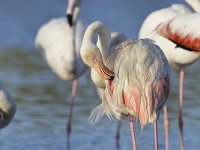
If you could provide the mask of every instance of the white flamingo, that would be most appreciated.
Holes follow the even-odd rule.
[[[106,98],[104,92],[106,87],[105,80],[105,79],[100,76],[96,71],[95,69],[91,68],[91,78],[94,84],[95,85],[99,96],[102,100],[102,101]],[[118,45],[125,41],[127,38],[124,34],[117,32],[112,32],[111,35],[111,43],[109,53],[112,53]],[[95,122],[105,114],[104,112],[99,113],[95,113],[97,112],[97,109],[95,109],[95,110],[91,112],[91,117],[89,119],[90,122],[93,123]],[[120,120],[117,127],[116,138],[116,147],[119,148],[120,146],[119,142],[120,140],[120,130],[121,124]],[[100,104],[99,108],[100,110],[102,106]],[[92,115],[92,114],[96,114],[97,115]],[[99,44],[101,43],[97,43],[97,45]]]
[[[73,108],[74,98],[76,94],[77,78],[82,75],[86,71],[87,67],[83,63],[80,57],[80,48],[85,28],[81,22],[77,20],[78,12],[76,11],[72,21],[73,21],[74,26],[70,26],[66,18],[58,18],[52,19],[41,27],[38,32],[36,38],[36,45],[41,51],[47,62],[49,66],[56,75],[62,79],[68,81],[73,81],[72,94],[70,100],[70,109],[67,126],[67,142],[69,147],[70,134],[71,132],[71,121]],[[74,3],[74,1],[70,0],[66,12],[69,12],[73,13],[75,8],[78,10],[79,6],[78,3]]]
[[[73,26],[75,23],[79,15],[80,9],[81,0],[69,0],[69,4],[67,9],[66,10],[66,11],[68,22],[71,25],[69,26]],[[98,77],[98,73],[97,75],[95,70],[94,72],[92,68],[91,70],[91,79],[92,79],[94,84],[97,86],[97,91],[101,99],[102,92],[101,94],[101,92],[102,90],[98,88],[98,87],[102,88],[102,86],[105,87],[105,83],[104,79]],[[111,33],[111,35],[112,40],[111,43],[111,50],[114,50],[116,46],[126,39],[125,35],[122,34],[117,32],[115,32]],[[120,131],[121,123],[119,122],[117,129],[116,136],[116,145],[119,149],[119,145]]]
[[[179,96],[179,120],[178,122],[180,130],[180,141],[181,149],[184,150],[183,137],[183,122],[182,118],[183,96],[183,88],[184,72],[184,68],[189,65],[196,61],[200,58],[200,34],[199,30],[200,22],[200,14],[196,13],[184,5],[180,4],[175,4],[170,7],[155,11],[150,14],[145,20],[140,30],[139,38],[150,38],[154,40],[161,48],[164,52],[168,60],[171,67],[174,68],[179,68],[180,70]],[[164,114],[166,141],[166,150],[169,150],[168,143],[168,133],[169,123],[167,115],[167,108],[164,109]],[[196,0],[186,0],[192,7],[196,11],[200,12],[200,1]]]
[[[115,116],[115,117],[120,120],[125,117],[129,117],[134,149],[136,149],[136,144],[132,116],[134,116],[140,120],[141,127],[148,123],[154,122],[155,136],[155,149],[158,150],[157,124],[157,120],[160,112],[164,104],[166,103],[169,92],[170,85],[169,68],[167,60],[162,50],[149,39],[135,40],[128,40],[119,45],[113,53],[109,53],[111,40],[110,32],[101,22],[97,21],[88,26],[84,35],[80,53],[84,63],[95,70],[99,75],[105,79],[106,86],[104,93],[105,98],[102,99],[102,103],[92,112],[91,117],[97,121],[104,113],[109,117]],[[93,41],[98,35],[98,45]]]
[[[16,112],[16,105],[15,101],[5,88],[0,84],[0,129],[1,129],[5,127],[10,123],[14,116]]]

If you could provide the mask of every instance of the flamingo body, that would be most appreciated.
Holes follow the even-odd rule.
[[[131,40],[124,42],[117,47],[112,53],[109,53],[111,40],[110,32],[108,30],[101,22],[97,21],[89,25],[85,33],[81,50],[81,55],[83,62],[89,66],[89,67],[94,68],[99,75],[104,78],[106,83],[105,94],[106,99],[103,100],[107,102],[106,103],[109,113],[119,119],[122,119],[123,116],[130,114],[134,116],[138,113],[138,110],[141,110],[147,111],[148,115],[151,112],[158,112],[157,110],[166,103],[166,100],[169,93],[169,79],[169,66],[164,54],[160,48],[154,44],[151,40],[147,39],[135,41]],[[135,93],[136,98],[128,99],[131,103],[126,106],[123,104],[128,102],[126,99],[130,98],[131,93]],[[152,116],[148,117],[147,122],[151,122],[158,118],[154,113]],[[100,35],[99,38],[100,46],[94,44],[95,35]],[[104,76],[112,76],[109,78]],[[148,101],[150,103],[143,104]],[[113,75],[115,79],[111,78]],[[123,96],[125,99],[123,102]],[[140,103],[136,102],[140,100]],[[142,105],[142,100],[144,102]],[[148,107],[153,107],[151,109]]]
[[[83,36],[84,30],[84,28],[81,22],[77,22],[76,26],[74,27],[70,27],[67,22],[66,18],[57,18],[51,20],[40,28],[36,37],[36,46],[39,47],[46,60],[53,72],[57,74],[61,79],[66,80],[72,80],[77,78],[84,73],[87,68],[83,63],[80,57],[80,51],[79,51],[81,44]]]
[[[159,25],[157,30],[159,34],[173,42],[177,43],[181,46],[192,51],[195,51],[200,52],[200,34],[199,27],[198,27],[200,24],[199,20],[200,20],[200,14],[190,13],[189,14],[179,15],[178,16],[171,19],[170,20]],[[181,27],[180,29],[180,25],[184,27]],[[193,25],[196,24],[198,25]],[[188,21],[189,19],[189,23]]]
[[[198,14],[194,14],[190,9],[183,5],[179,4],[174,5],[170,6],[172,7],[162,9],[154,12],[149,15],[145,20],[140,30],[139,37],[140,38],[150,38],[154,40],[157,45],[159,45],[164,52],[168,60],[171,67],[173,68],[177,68],[186,66],[198,60],[200,57],[199,53],[196,52],[199,51],[199,43],[198,45],[200,35],[198,30],[196,31],[199,25],[200,15]],[[192,49],[194,47],[197,49],[192,51],[188,50],[184,47],[188,47],[188,49]],[[189,41],[192,44],[188,45]],[[184,39],[186,38],[184,37],[190,37],[188,38]],[[183,45],[181,46],[176,46],[178,45]]]
[[[106,86],[107,88],[106,94],[108,101],[108,103],[112,103],[111,106],[114,105],[119,106],[112,112],[117,112],[117,114],[112,114],[119,119],[118,112],[121,111],[122,116],[130,114],[135,117],[139,119],[142,127],[148,123],[152,123],[158,119],[161,109],[166,103],[169,92],[170,85],[169,68],[168,63],[163,53],[160,48],[154,45],[151,40],[144,39],[135,41],[133,40],[122,43],[116,50],[118,54],[114,62],[114,71],[117,75],[112,82],[107,82]]]

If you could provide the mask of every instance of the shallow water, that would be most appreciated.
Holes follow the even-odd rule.
[[[13,122],[6,128],[0,131],[0,149],[3,150],[55,150],[66,149],[66,141],[65,130],[67,114],[69,110],[69,101],[72,83],[63,81],[53,74],[43,60],[39,52],[34,49],[34,38],[38,28],[50,18],[64,16],[66,0],[42,0],[38,1],[30,0],[2,0],[0,7],[0,66],[1,70],[0,75],[0,81],[11,93],[16,100],[18,109]],[[92,125],[88,123],[88,118],[91,110],[100,103],[98,98],[88,82],[87,77],[84,76],[79,79],[78,92],[76,97],[73,121],[73,126],[71,142],[71,150],[111,150],[115,149],[115,134],[117,125],[116,121],[110,121],[106,117],[96,125]],[[95,20],[102,20],[110,27],[112,31],[120,31],[125,33],[128,37],[133,38],[137,37],[139,27],[147,14],[153,10],[168,6],[170,3],[181,2],[180,0],[148,0],[136,1],[127,0],[126,3],[122,0],[104,0],[100,1],[94,0],[86,0],[82,2],[82,13],[80,17],[86,22],[91,22]],[[200,65],[199,61],[186,69],[184,88],[184,109],[183,113],[184,119],[184,131],[185,145],[186,149],[194,150],[198,149],[200,140],[199,136],[200,112],[200,103],[199,99],[200,93],[200,78],[199,80],[200,70],[196,68]],[[178,71],[172,71],[172,88],[170,97],[168,102],[169,108],[170,130],[170,145],[171,149],[179,149],[179,132],[177,123],[178,109]],[[141,133],[139,125],[137,125],[136,136],[137,137],[138,149],[153,149],[153,126],[148,124]],[[120,144],[121,142],[121,150],[126,150],[131,149],[131,136],[129,130],[129,122],[125,120],[122,126]],[[159,120],[159,148],[164,150],[164,135],[162,113]],[[110,7],[106,7],[106,2]]]

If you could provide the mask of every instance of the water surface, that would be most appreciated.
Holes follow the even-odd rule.
[[[69,100],[72,83],[60,80],[56,75],[54,75],[45,63],[41,56],[34,46],[34,39],[39,27],[50,19],[56,17],[64,16],[65,8],[67,0],[14,0],[2,0],[0,7],[0,66],[1,70],[0,75],[0,81],[11,93],[17,102],[17,112],[13,121],[8,127],[0,131],[0,150],[58,150],[66,148],[66,139],[65,132],[66,120],[69,109]],[[104,21],[112,31],[120,31],[126,34],[130,38],[136,38],[138,33],[139,28],[147,14],[156,9],[169,6],[171,3],[182,2],[181,0],[143,0],[139,1],[127,0],[103,0],[99,1],[95,0],[86,0],[82,2],[81,16],[82,20],[87,23],[97,20]],[[86,76],[82,76],[79,81],[77,94],[75,104],[71,145],[71,150],[111,150],[115,149],[115,134],[117,125],[116,121],[103,118],[97,125],[92,125],[88,123],[88,118],[92,109],[100,103],[95,91],[92,89]],[[184,119],[184,131],[185,145],[186,149],[194,150],[198,149],[200,140],[199,135],[200,125],[200,103],[199,99],[200,95],[200,71],[198,68],[200,64],[199,61],[186,69],[184,88],[184,109],[183,113]],[[168,102],[169,108],[170,130],[170,145],[171,149],[179,149],[179,132],[177,123],[178,109],[178,82],[179,76],[178,71],[172,71],[172,88],[170,97]],[[148,124],[141,133],[138,123],[136,133],[138,148],[143,150],[148,149],[153,149],[153,126]],[[121,142],[121,150],[127,150],[131,149],[131,136],[129,130],[129,122],[125,120],[122,126],[120,144]],[[164,135],[162,113],[159,120],[159,148],[164,150]]]

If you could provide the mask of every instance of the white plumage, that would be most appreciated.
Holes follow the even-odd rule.
[[[190,40],[193,40],[194,38],[198,38],[200,37],[200,33],[198,29],[200,24],[200,14],[194,14],[190,9],[183,5],[179,4],[175,4],[170,7],[159,10],[152,13],[147,17],[142,25],[141,30],[140,28],[139,38],[149,38],[154,40],[161,48],[164,52],[169,62],[171,67],[176,67],[185,66],[190,64],[194,62],[200,58],[200,56],[197,52],[189,51],[182,47],[177,47],[176,41],[172,41],[161,34],[159,34],[159,32],[163,26],[163,25],[167,24],[169,29],[173,33],[177,33],[180,37],[184,37],[189,34],[190,34],[193,39]]]
[[[87,68],[86,65],[84,65],[80,56],[80,47],[81,45],[84,32],[84,27],[81,21],[77,21],[71,20],[71,24],[68,23],[66,18],[56,18],[51,20],[41,27],[38,32],[36,38],[36,45],[40,50],[42,54],[46,60],[49,66],[55,74],[59,77],[64,80],[71,81],[73,80],[72,93],[70,100],[70,108],[67,126],[67,144],[69,147],[70,140],[71,126],[71,122],[73,106],[75,95],[76,95],[77,79],[80,76],[85,72]],[[74,17],[77,19],[78,13],[78,11]],[[77,9],[78,9],[79,5],[76,5]],[[69,26],[72,25],[73,23],[73,26]],[[72,2],[74,1],[69,1]]]
[[[106,86],[105,81],[105,79],[100,76],[96,71],[95,69],[91,68],[91,78],[96,87],[98,94],[102,101],[102,104],[101,104],[92,111],[90,117],[89,116],[89,121],[92,123],[94,123],[100,120],[105,114],[110,118],[112,117],[111,113],[110,112],[110,108],[109,110],[108,104],[106,100],[105,91]],[[111,42],[109,52],[109,54],[111,54],[115,51],[116,47],[126,40],[127,39],[126,36],[121,33],[117,32],[112,32],[111,35]],[[107,63],[107,59],[106,58],[105,63]]]
[[[100,22],[96,21],[88,26],[84,35],[83,42],[81,49],[81,56],[85,64],[92,68],[104,79],[106,84],[105,91],[102,87],[102,103],[98,107],[94,109],[90,117],[96,122],[104,113],[109,117],[113,116],[120,120],[125,117],[129,116],[129,119],[133,116],[140,120],[142,128],[145,124],[154,122],[155,132],[157,137],[157,121],[160,111],[166,103],[170,87],[170,75],[169,66],[164,54],[161,49],[150,40],[149,39],[135,40],[130,40],[123,42],[112,52],[110,52],[111,36],[107,28]],[[130,124],[132,133],[133,143],[134,149],[136,149],[136,145],[132,120],[130,119]],[[98,36],[98,44],[96,44],[94,39]],[[157,149],[157,138],[155,139],[155,146]]]
[[[80,57],[80,48],[83,36],[84,30],[84,28],[81,22],[77,22],[76,26],[74,27],[70,27],[67,22],[66,18],[57,18],[51,20],[47,23],[42,26],[39,30],[36,37],[36,45],[41,51],[51,69],[62,79],[65,80],[71,80],[75,79],[84,73],[84,71],[88,68],[83,63]]]

